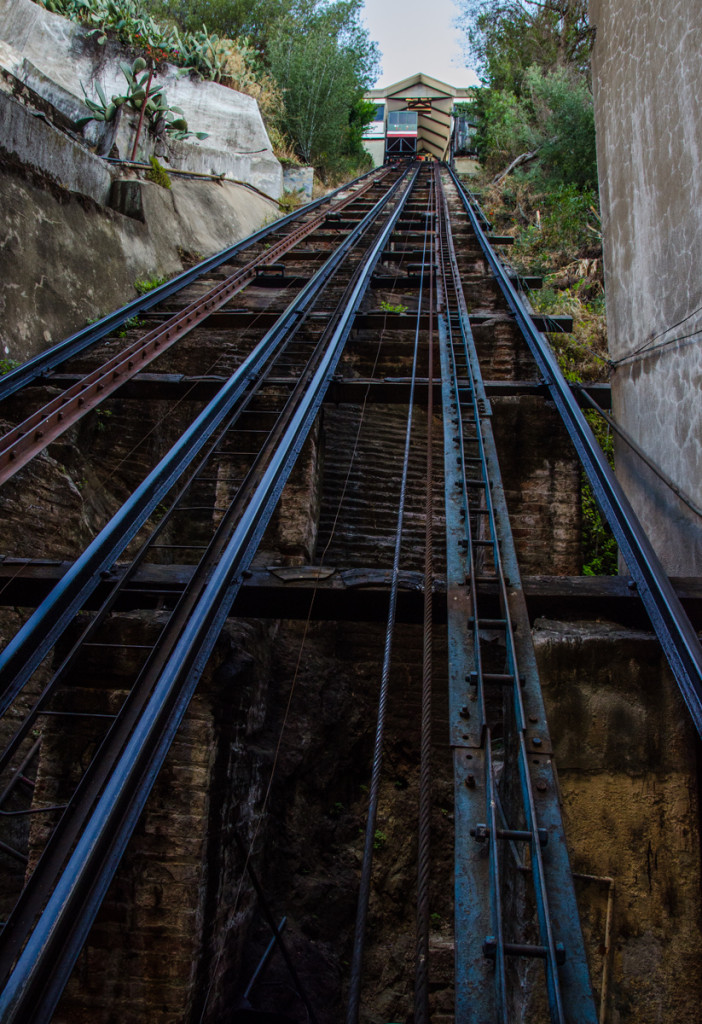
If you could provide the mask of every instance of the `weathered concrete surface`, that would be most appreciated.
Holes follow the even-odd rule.
[[[569,439],[553,406],[538,399],[523,396],[519,398],[503,398],[492,401],[494,435],[499,454],[501,473],[520,570],[524,574],[578,575],[582,571],[580,473]]]
[[[702,404],[699,399],[702,370],[702,133],[698,88],[702,75],[702,21],[699,4],[683,0],[590,0],[591,19],[596,29],[593,72],[605,258],[608,323],[611,357],[622,361],[612,379],[614,415],[655,462],[698,504],[702,506]],[[669,573],[702,573],[702,535],[699,518],[677,499],[623,443],[617,450],[617,472]],[[639,349],[660,344],[644,356]]]
[[[50,177],[59,187],[88,196],[100,204],[108,204],[114,174],[106,162],[66,134],[55,127],[34,109],[12,96],[8,83],[0,76],[0,146],[6,155]]]
[[[98,206],[29,172],[4,173],[0,165],[0,355],[21,362],[85,325],[87,318],[103,315],[135,297],[134,280],[172,275],[182,270],[183,253],[206,257],[254,231],[266,221],[278,215],[277,205],[239,185],[174,179],[171,191],[149,182],[132,182],[139,191],[143,221]]]
[[[314,168],[310,166],[301,167],[291,166],[287,166],[283,168],[283,186],[285,191],[290,192],[301,192],[306,199],[312,200],[314,178]]]
[[[123,93],[125,81],[118,62],[129,58],[129,54],[113,42],[102,47],[80,26],[46,10],[30,0],[0,0],[0,37],[5,43],[0,62],[5,71],[27,85],[72,121],[86,114],[81,83],[91,97],[94,93],[94,82],[100,82],[107,96]],[[282,169],[273,152],[255,99],[215,83],[178,76],[178,68],[167,64],[165,71],[155,76],[155,82],[163,85],[169,102],[182,108],[192,130],[207,132],[210,137],[203,141],[168,142],[165,158],[174,168],[225,175],[250,182],[276,199],[282,193]],[[116,141],[122,159],[130,157],[137,115],[128,114],[121,119]],[[156,143],[145,135],[138,155],[143,158],[157,149]]]
[[[615,879],[608,1024],[697,1024],[702,997],[701,959],[699,795],[696,766],[699,747],[681,698],[654,636],[603,623],[567,623],[542,620],[535,625],[534,637],[556,760],[572,869],[578,873]],[[578,897],[595,988],[600,985],[607,895],[606,882],[578,881]]]

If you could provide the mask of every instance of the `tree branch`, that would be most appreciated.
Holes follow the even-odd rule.
[[[532,151],[523,153],[513,160],[511,164],[502,172],[493,178],[492,183],[494,185],[500,184],[510,173],[518,167],[536,158],[543,145],[543,144]]]

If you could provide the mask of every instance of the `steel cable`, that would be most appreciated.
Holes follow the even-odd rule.
[[[373,852],[383,754],[383,741],[387,709],[393,639],[399,583],[399,568],[410,450],[423,295],[424,270],[426,265],[427,244],[430,222],[427,218],[424,239],[422,261],[422,276],[420,285],[404,453],[403,467],[399,498],[393,563],[376,727],[363,858],[357,908],[346,1020],[346,1024],[358,1024],[362,973],[362,966],[372,870]]]
[[[429,908],[431,805],[431,751],[433,627],[432,620],[433,561],[433,330],[435,297],[433,272],[430,277],[428,348],[428,372],[425,531],[422,692],[421,703],[419,819],[418,840],[417,903],[415,981],[415,1024],[429,1024]],[[437,172],[436,167],[432,182],[431,209],[438,220],[438,205],[436,200]],[[441,240],[436,236],[437,245]]]
[[[313,610],[318,593],[319,583],[317,579],[314,584],[300,642],[294,671],[267,785],[258,816],[255,821],[251,838],[248,847],[225,931],[233,926],[239,906],[243,884],[268,805],[280,757],[284,735],[290,715],[291,707],[302,665],[302,660],[312,620]],[[364,422],[365,411],[370,389],[369,382],[362,406],[360,419],[343,489],[338,504],[329,538],[319,560],[319,564],[323,565],[335,532],[358,447],[360,436]],[[226,940],[216,953],[215,964],[209,975],[210,979],[198,1020],[202,1024],[207,1009],[214,977],[226,945]],[[374,378],[386,330],[385,325],[380,333],[370,378]]]
[[[315,580],[303,629],[303,634],[299,645],[295,668],[280,729],[268,782],[259,813],[256,820],[230,913],[226,931],[232,927],[237,913],[243,884],[264,817],[275,778],[283,740],[302,663],[312,618],[313,611],[319,588],[319,581]],[[341,495],[338,501],[337,507],[329,537],[319,560],[319,565],[324,565],[326,555],[334,537],[359,444],[360,436],[365,420],[365,412],[370,390],[370,382],[366,389],[355,439]],[[216,955],[214,968],[210,971],[209,982],[198,1021],[202,1024],[207,1009],[213,980],[225,948],[226,943],[222,943]],[[386,331],[385,325],[380,334],[370,377],[374,379]]]

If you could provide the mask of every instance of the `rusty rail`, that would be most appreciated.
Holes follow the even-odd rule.
[[[0,438],[0,484],[4,483],[37,454],[99,404],[227,302],[254,279],[258,268],[274,263],[322,224],[330,214],[339,212],[363,195],[381,179],[375,178],[363,184],[361,188],[289,233],[226,279],[107,361]]]

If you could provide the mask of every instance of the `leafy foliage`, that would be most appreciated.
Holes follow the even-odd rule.
[[[184,31],[197,31],[204,23],[213,31],[231,39],[246,39],[260,55],[265,56],[270,39],[278,22],[293,13],[297,5],[296,0],[148,0],[145,6],[149,7],[159,19],[172,19]]]
[[[572,184],[581,189],[597,188],[597,172],[594,112],[592,95],[585,81],[571,70],[561,69],[545,74],[533,66],[527,71],[526,82],[534,115],[532,122],[542,138],[540,157],[542,171],[555,182]]]
[[[539,174],[555,183],[574,184],[580,189],[595,189],[597,182],[593,102],[589,82],[592,33],[587,14],[587,0],[460,0],[468,58],[481,74],[484,88],[477,91],[473,113],[479,120],[475,143],[481,160],[492,173],[508,167],[518,157],[529,153],[531,162],[536,158]]]
[[[279,208],[284,213],[290,213],[299,208],[304,202],[303,190],[292,191],[286,190],[278,201]]]
[[[371,83],[377,70],[377,49],[360,23],[361,0],[340,0],[327,4],[311,0],[300,3],[294,11],[278,23],[267,48],[271,71],[283,91],[285,99],[284,130],[294,141],[296,149],[303,160],[330,168],[337,166],[346,158],[362,159],[361,135],[368,109],[361,102],[364,89]]]
[[[182,32],[174,25],[168,26],[158,22],[144,11],[144,5],[135,0],[44,0],[44,6],[49,10],[81,23],[92,30],[99,44],[105,45],[110,31],[124,44],[141,51],[157,64],[165,60],[194,72],[204,78],[219,81],[222,76],[226,56],[222,42],[217,35],[210,35],[203,25],[197,32]]]
[[[584,80],[566,68],[546,72],[534,66],[526,71],[521,96],[507,90],[487,88],[478,90],[472,110],[478,121],[475,143],[479,157],[491,172],[499,171],[520,154],[528,151],[537,152],[539,174],[554,183],[568,183],[584,190],[596,188],[597,179],[594,114],[592,96]]]
[[[125,105],[136,111],[144,108],[145,116],[151,132],[153,136],[168,135],[177,140],[181,141],[195,134],[197,139],[202,140],[208,137],[207,133],[193,133],[189,131],[182,108],[169,105],[162,85],[154,85],[146,68],[146,61],[142,58],[137,58],[131,66],[123,61],[120,65],[128,90],[122,95],[113,95],[109,101],[100,83],[95,83],[98,101],[92,100],[88,97],[82,84],[86,104],[90,114],[76,122],[79,127],[93,120],[107,122],[114,120],[119,109]]]
[[[474,143],[479,158],[490,171],[497,171],[522,151],[535,149],[538,143],[538,133],[531,123],[531,111],[528,105],[511,91],[485,88],[477,91],[471,111],[477,122]]]
[[[50,10],[78,21],[93,31],[98,44],[105,44],[110,35],[140,53],[155,66],[166,60],[186,70],[249,94],[258,101],[275,151],[281,156],[313,162],[326,175],[358,173],[368,162],[360,140],[368,115],[361,96],[374,79],[378,68],[378,51],[359,19],[364,0],[176,0],[172,3],[161,0],[39,0]],[[100,120],[110,103],[97,98],[89,109]]]
[[[509,91],[520,97],[524,88],[528,69],[535,66],[546,72],[566,68],[584,77],[588,76],[592,34],[587,15],[588,0],[457,0],[461,11],[460,23],[465,31],[467,56],[471,65],[477,68],[485,84],[495,89]]]
[[[167,278],[163,277],[156,277],[149,279],[139,279],[134,282],[134,287],[138,294],[142,296],[159,287],[166,282]]]
[[[591,576],[602,575],[616,575],[618,570],[618,550],[616,542],[606,522],[601,516],[591,488],[583,472],[581,482],[582,522],[583,575]],[[593,410],[585,414],[596,437],[611,465],[614,465],[613,439],[608,426]]]

